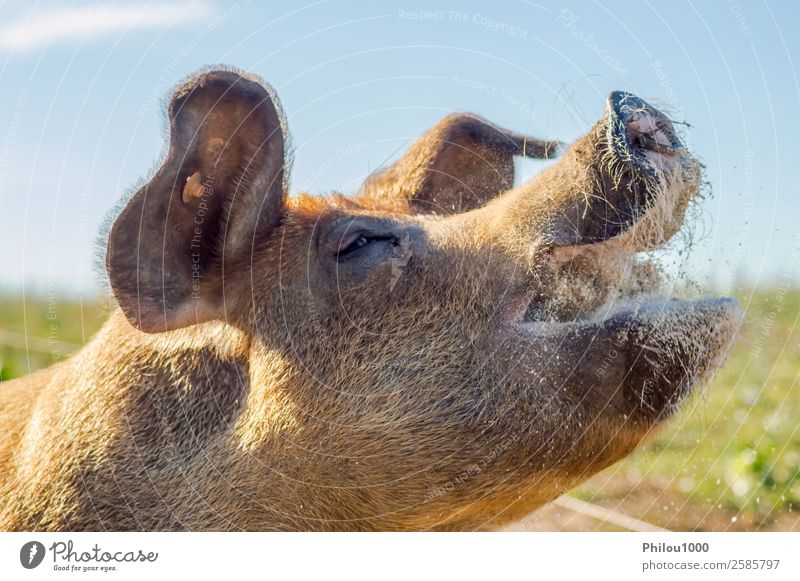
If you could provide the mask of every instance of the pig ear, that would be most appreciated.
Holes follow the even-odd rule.
[[[414,212],[452,214],[480,207],[499,194],[512,188],[514,180],[513,155],[540,158],[554,157],[559,142],[541,140],[502,129],[477,116],[460,113],[448,116],[420,137],[399,160],[389,167],[370,176],[362,187],[359,197],[406,202]]]
[[[212,70],[196,75],[177,89],[168,108],[170,142],[167,157],[155,175],[132,197],[112,226],[108,241],[106,264],[113,292],[128,321],[145,332],[167,331],[224,316],[221,294],[224,272],[233,270],[237,264],[249,264],[250,252],[282,219],[285,191],[285,119],[273,90],[257,78],[225,70]]]

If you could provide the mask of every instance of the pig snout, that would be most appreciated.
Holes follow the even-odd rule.
[[[615,90],[608,97],[606,111],[606,137],[609,149],[614,152],[618,159],[628,163],[635,169],[667,169],[672,160],[685,148],[672,123],[666,115],[642,99],[630,93]]]

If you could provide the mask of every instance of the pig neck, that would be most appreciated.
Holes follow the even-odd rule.
[[[250,390],[249,343],[242,332],[218,322],[163,334],[145,334],[134,330],[116,309],[94,339],[73,357],[53,368],[3,386],[36,402],[14,418],[15,437],[4,461],[11,465],[0,480],[0,490],[5,497],[20,499],[17,504],[0,507],[0,524],[6,530],[17,528],[59,529],[67,522],[72,530],[245,529],[284,529],[300,524],[284,516],[286,498],[304,498],[306,514],[321,518],[326,509],[308,506],[315,499],[286,475],[301,475],[296,452],[288,455],[277,428],[264,426],[261,433],[248,436],[261,438],[261,457],[253,458],[242,435],[248,424],[242,422]],[[254,516],[236,508],[262,498],[282,499],[282,508],[262,505]]]

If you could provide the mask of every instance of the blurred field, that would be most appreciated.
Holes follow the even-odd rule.
[[[695,398],[670,426],[635,454],[598,475],[570,494],[575,498],[665,528],[679,530],[800,530],[800,333],[797,328],[800,311],[800,288],[777,287],[739,295],[748,315],[729,364],[706,391]],[[0,378],[5,380],[28,373],[66,357],[73,346],[82,344],[101,326],[107,313],[98,303],[80,303],[43,299],[24,302],[16,298],[0,298]],[[625,528],[556,504],[531,516],[512,528],[532,530],[617,530]]]
[[[106,317],[106,310],[97,302],[82,303],[75,301],[65,301],[56,297],[23,300],[19,298],[0,296],[0,381],[24,375],[55,363],[69,356],[72,351],[86,342],[102,325]]]

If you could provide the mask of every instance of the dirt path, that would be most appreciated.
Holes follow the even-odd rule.
[[[689,502],[682,498],[668,499],[663,493],[654,495],[648,486],[639,486],[621,498],[610,498],[588,503],[567,495],[504,529],[508,531],[572,531],[581,532],[604,531],[642,531],[662,529],[684,531],[800,531],[800,513],[782,513],[760,518],[750,515],[741,515],[723,507],[712,507]]]

